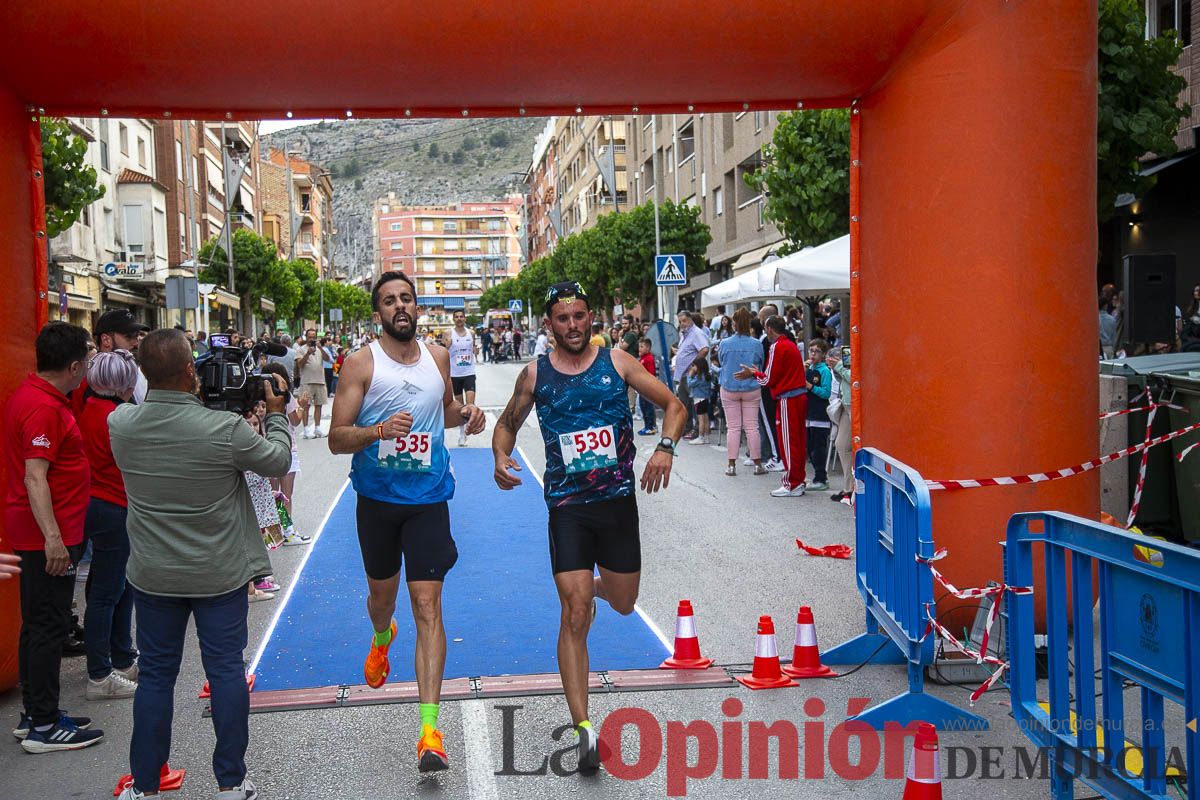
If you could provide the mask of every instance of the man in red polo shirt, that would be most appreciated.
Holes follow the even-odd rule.
[[[70,717],[59,710],[59,675],[63,643],[67,635],[75,580],[75,564],[82,555],[84,522],[89,500],[90,473],[82,438],[66,395],[81,384],[87,366],[88,334],[83,328],[62,322],[46,324],[36,339],[37,371],[19,386],[5,406],[3,431],[7,472],[3,540],[20,558],[20,603],[22,618],[19,647],[19,664],[24,713],[14,734],[23,739],[22,746],[32,754],[84,748],[103,739],[102,731],[87,730],[91,721]]]

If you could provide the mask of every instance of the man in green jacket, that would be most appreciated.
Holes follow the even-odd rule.
[[[258,794],[246,775],[249,699],[242,660],[247,641],[247,583],[272,571],[242,471],[251,471],[267,477],[283,477],[291,465],[291,434],[285,411],[284,382],[266,383],[266,437],[258,436],[238,415],[205,408],[196,395],[197,378],[189,344],[183,332],[164,328],[151,333],[140,343],[139,360],[150,387],[144,404],[120,406],[109,417],[112,451],[123,476],[129,504],[127,525],[131,552],[126,574],[134,592],[140,660],[131,749],[132,786],[121,795],[122,800],[135,800],[158,792],[161,766],[168,761],[175,681],[180,666],[189,616],[193,615],[211,694],[212,716],[216,737],[213,765],[219,789],[218,800],[253,800]]]

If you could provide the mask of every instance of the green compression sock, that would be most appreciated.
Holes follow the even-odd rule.
[[[392,639],[392,634],[391,625],[389,624],[388,628],[381,632],[374,632],[374,644],[381,647],[389,645]]]
[[[437,729],[437,724],[439,712],[439,703],[419,703],[419,714],[422,726],[429,726],[434,729]]]

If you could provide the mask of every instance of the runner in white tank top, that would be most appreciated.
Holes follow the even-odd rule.
[[[455,398],[468,405],[474,405],[476,390],[476,361],[477,347],[473,331],[466,327],[465,312],[457,309],[453,314],[454,327],[444,335],[443,340],[449,350],[452,391]],[[465,447],[467,442],[465,425],[459,427],[458,447]]]
[[[451,358],[443,347],[428,347],[414,337],[420,312],[412,279],[399,272],[384,272],[371,292],[376,322],[383,326],[384,337],[350,356],[342,365],[328,442],[333,454],[353,454],[351,478],[357,497],[356,517],[358,538],[368,585],[367,607],[374,633],[362,673],[369,687],[382,688],[390,670],[388,654],[397,630],[393,617],[403,566],[417,631],[415,657],[422,734],[417,746],[418,768],[423,772],[446,769],[449,761],[437,722],[446,651],[445,634],[440,611],[443,581],[459,555],[451,533],[448,503],[455,486],[442,436],[445,427],[465,424],[471,434],[482,432],[486,421],[480,408],[454,401],[448,385]]]

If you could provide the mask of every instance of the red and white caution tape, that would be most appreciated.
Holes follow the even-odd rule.
[[[1150,452],[1148,448],[1142,454],[1137,482],[1133,499],[1126,526],[1128,528],[1132,527],[1139,510],[1145,482]],[[1157,406],[1150,410],[1148,417],[1144,441],[1149,442],[1151,438],[1152,428],[1157,411]]]
[[[970,702],[972,706],[981,696],[995,685],[1009,667],[1009,663],[997,658],[975,650],[962,643],[958,639],[936,620],[928,603],[925,607],[928,623],[922,641],[935,629],[939,636],[947,643],[960,652],[976,660],[976,663],[986,663],[997,667],[990,677],[970,695]]]
[[[821,556],[839,559],[850,559],[852,552],[852,548],[844,544],[832,544],[821,547],[815,547],[804,544],[798,537],[795,541],[799,549],[803,550],[811,556]]]
[[[1104,420],[1116,417],[1155,409],[1160,407],[1164,407],[1182,411],[1186,409],[1178,405],[1166,402],[1160,402],[1135,408],[1104,413],[1100,414],[1099,420]]]
[[[1181,462],[1194,450],[1200,445],[1200,441],[1187,447],[1179,454],[1178,459]]]
[[[946,557],[948,552],[947,548],[939,548],[930,559],[922,559],[919,555],[915,560],[928,566],[933,577],[947,592],[956,598],[966,600],[992,597],[996,598],[990,605],[979,647],[983,653],[987,652],[991,630],[1000,606],[999,597],[1008,591],[1014,594],[1032,594],[1032,587],[1011,587],[1005,584],[981,588],[958,589],[932,564]]]
[[[926,485],[929,490],[952,490],[993,486],[1008,486],[1042,482],[1071,477],[1097,468],[1103,465],[1141,452],[1149,448],[1175,439],[1200,429],[1200,423],[1195,423],[1186,427],[1143,442],[1125,449],[1087,462],[1051,472],[993,478],[985,478],[961,480],[926,480]]]

